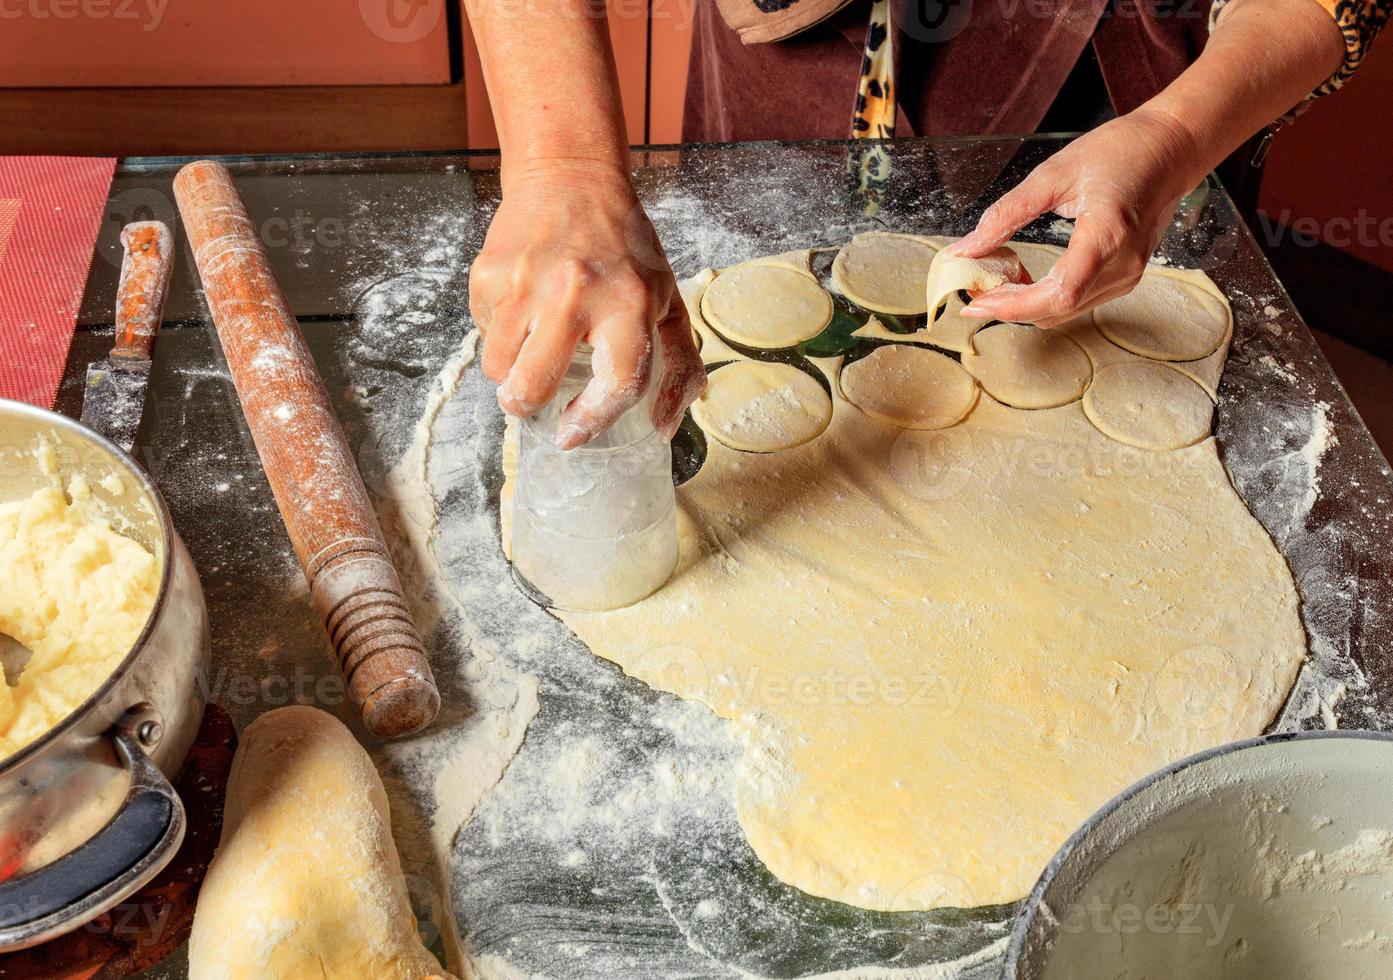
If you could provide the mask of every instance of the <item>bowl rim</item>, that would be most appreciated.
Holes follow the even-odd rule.
[[[1094,812],[1064,843],[1049,861],[1030,893],[1024,898],[1012,928],[1002,967],[1001,980],[1016,980],[1028,933],[1041,907],[1044,893],[1053,882],[1066,861],[1103,820],[1132,798],[1154,785],[1171,778],[1181,771],[1218,757],[1295,741],[1342,740],[1363,740],[1393,743],[1393,733],[1366,729],[1331,729],[1273,733],[1219,745],[1180,759],[1139,779],[1118,793]]]
[[[151,477],[130,454],[101,434],[66,415],[24,402],[0,398],[0,418],[10,415],[26,416],[61,429],[64,433],[97,445],[123,463],[127,475],[135,481],[153,503],[162,539],[161,572],[155,601],[138,637],[108,677],[85,699],[42,735],[12,754],[0,759],[0,778],[21,767],[67,735],[108,698],[127,676],[137,659],[145,649],[164,610],[169,591],[176,551],[180,546],[166,501]]]

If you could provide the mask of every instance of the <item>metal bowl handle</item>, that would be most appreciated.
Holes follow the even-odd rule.
[[[119,811],[96,835],[74,851],[40,869],[0,885],[0,949],[13,950],[33,946],[85,924],[137,892],[166,866],[183,842],[186,826],[185,808],[174,789],[147,754],[141,743],[159,742],[160,724],[148,704],[134,708],[110,734],[119,758],[131,777],[130,787]]]

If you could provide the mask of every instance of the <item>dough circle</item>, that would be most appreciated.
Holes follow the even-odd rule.
[[[895,315],[915,315],[927,312],[926,280],[936,251],[926,243],[906,236],[882,233],[869,233],[858,236],[841,248],[832,264],[831,279],[837,289],[854,303],[869,310]]]
[[[830,323],[834,310],[832,297],[810,276],[784,266],[746,262],[720,273],[705,291],[701,300],[704,319],[721,335],[739,344],[760,349],[781,349],[795,346],[818,335]]]
[[[871,417],[905,428],[933,430],[953,426],[970,413],[978,398],[976,382],[957,362],[939,352],[907,345],[893,344],[881,347],[843,368],[840,380],[842,392],[847,400]]]
[[[1214,353],[1224,341],[1229,329],[1230,313],[1225,303],[1212,293],[1179,277],[1159,272],[1148,272],[1131,292],[1099,306],[1094,312],[1095,324],[1106,338],[1126,350],[1139,355],[1164,361],[1194,361]]]
[[[693,418],[708,435],[733,449],[752,452],[772,452],[805,444],[820,435],[830,423],[833,410],[830,395],[816,379],[793,365],[758,361],[737,361],[711,371],[707,392],[692,407]]]
[[[1073,402],[1083,395],[1092,376],[1092,364],[1083,348],[1064,334],[1023,324],[999,323],[978,331],[974,338],[976,353],[964,353],[961,361],[963,368],[973,375],[988,394],[1007,405],[1023,409],[1048,409]]]
[[[1110,438],[1133,447],[1158,451],[1176,450],[1196,444],[1210,435],[1214,405],[1206,391],[1192,379],[1166,364],[1144,361],[1128,361],[1107,366],[1098,371],[1082,402],[1084,412],[1097,429]]]

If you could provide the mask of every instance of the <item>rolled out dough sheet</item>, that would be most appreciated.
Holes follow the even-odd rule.
[[[793,449],[758,456],[710,441],[704,468],[678,491],[681,558],[673,580],[659,592],[626,610],[560,616],[594,652],[655,687],[706,704],[734,725],[746,746],[738,782],[737,814],[754,850],[778,878],[810,893],[874,910],[995,905],[1022,898],[1056,849],[1089,814],[1133,780],[1196,750],[1261,732],[1280,708],[1306,652],[1297,593],[1285,560],[1233,490],[1212,438],[1170,453],[1119,444],[1088,421],[1080,401],[1036,411],[1011,408],[983,393],[962,422],[933,432],[902,428],[855,409],[834,385],[834,418],[822,436]],[[1102,339],[1087,321],[1070,335],[1096,360],[1141,360]],[[834,379],[839,360],[814,362]]]

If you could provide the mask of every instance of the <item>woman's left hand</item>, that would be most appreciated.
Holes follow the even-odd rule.
[[[1031,285],[1005,284],[974,299],[962,312],[967,317],[1036,323],[1043,327],[1056,326],[1100,304],[1130,291],[1138,282],[1181,198],[1199,183],[1207,169],[1181,121],[1166,113],[1141,109],[1110,121],[1081,137],[1035,168],[1028,178],[986,210],[974,231],[949,249],[967,257],[980,257],[1009,241],[1019,228],[1048,211],[1077,221],[1066,251],[1047,275]]]

